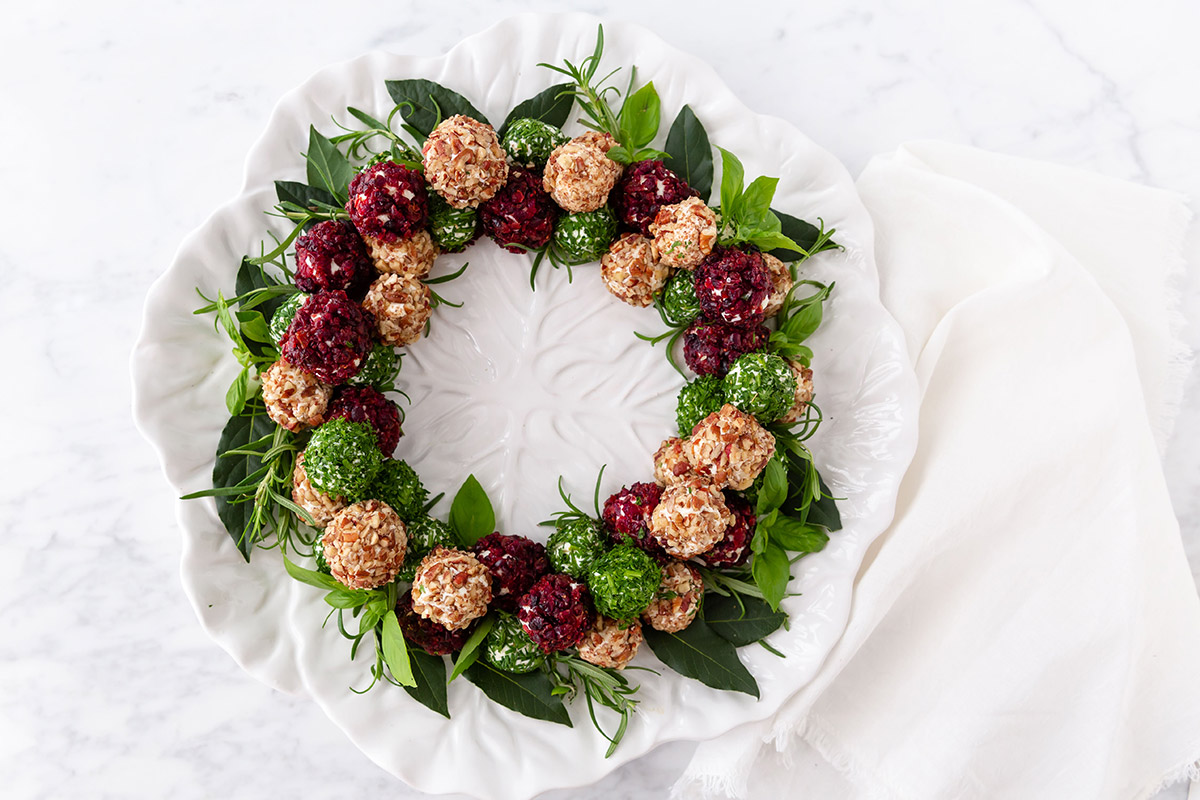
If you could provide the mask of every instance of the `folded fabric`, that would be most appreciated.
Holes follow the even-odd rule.
[[[814,681],[790,700],[776,717],[702,744],[674,792],[675,797],[1146,798],[1165,783],[1195,775],[1200,751],[1200,604],[1185,559],[1159,461],[1181,392],[1188,354],[1179,343],[1171,281],[1184,267],[1181,250],[1189,213],[1176,195],[1071,170],[943,144],[918,143],[870,163],[857,185],[873,218],[883,301],[903,327],[922,391],[918,452],[902,484],[895,521],[871,550],[859,574],[848,628]]]

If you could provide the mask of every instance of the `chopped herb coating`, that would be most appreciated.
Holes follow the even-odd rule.
[[[554,531],[549,537],[547,545],[547,553],[553,569],[579,579],[585,579],[593,562],[605,552],[604,537],[598,523],[589,519],[577,518],[558,522]]]
[[[553,234],[553,240],[569,261],[582,263],[599,260],[608,250],[617,233],[617,219],[609,207],[604,206],[594,211],[568,214],[560,218]]]
[[[305,451],[305,469],[311,484],[321,491],[356,501],[368,496],[368,488],[383,464],[383,457],[378,447],[375,431],[369,424],[336,418],[316,428]]]
[[[455,546],[455,538],[452,530],[447,523],[428,516],[418,516],[407,523],[408,541],[408,551],[403,565],[398,575],[399,580],[411,582],[422,559],[438,546],[451,547]]]
[[[631,545],[618,545],[595,561],[590,569],[588,579],[594,603],[598,612],[617,620],[627,620],[635,618],[645,609],[654,598],[661,577],[660,568],[654,558],[642,550]]]
[[[404,460],[388,459],[382,465],[368,489],[369,495],[386,503],[406,522],[420,517],[428,494],[417,473]]]
[[[308,294],[301,292],[289,296],[276,310],[270,320],[268,329],[272,341],[278,344],[282,339],[298,310],[308,298]]]
[[[400,356],[393,347],[381,342],[376,342],[368,353],[358,374],[348,380],[350,384],[358,386],[372,386],[382,391],[393,389],[396,377],[400,368]]]
[[[796,376],[786,362],[780,356],[770,353],[756,352],[743,355],[734,362],[724,380],[725,395],[728,402],[744,412],[752,414],[764,423],[773,421],[783,416],[791,407],[796,393]]]
[[[430,199],[430,233],[434,241],[441,250],[447,252],[460,252],[477,237],[477,210],[473,207],[458,209],[451,206],[438,196],[433,194]]]
[[[677,422],[680,434],[683,438],[689,436],[696,424],[712,413],[719,410],[726,401],[725,387],[721,379],[714,376],[702,376],[682,387],[678,396],[677,407]]]
[[[538,119],[522,118],[514,121],[510,124],[501,144],[514,162],[530,167],[544,165],[552,151],[559,146],[570,140],[561,130]]]
[[[526,633],[517,618],[508,614],[500,613],[485,640],[484,655],[487,661],[500,670],[516,674],[527,673],[539,668],[545,662],[545,655],[540,648]]]
[[[685,270],[679,270],[668,280],[662,295],[663,310],[668,320],[673,324],[679,326],[687,325],[699,315],[701,310],[695,289],[695,283],[693,273]]]

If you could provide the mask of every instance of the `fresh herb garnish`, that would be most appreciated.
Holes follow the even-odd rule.
[[[609,758],[615,752],[627,729],[631,714],[635,711],[638,701],[633,697],[639,688],[630,682],[621,671],[594,665],[577,656],[559,652],[551,658],[547,672],[553,687],[552,693],[570,699],[582,691],[586,700],[591,720],[596,730],[611,743],[604,757]],[[619,715],[620,721],[615,732],[610,736],[600,724],[596,715],[595,705],[611,709]],[[654,670],[637,667],[628,667],[625,669],[640,669],[657,674]]]
[[[495,513],[489,498],[480,483],[473,474],[468,476],[456,494],[452,502],[449,518],[449,523],[461,544],[468,547],[473,546],[478,540],[494,531],[495,525]]]

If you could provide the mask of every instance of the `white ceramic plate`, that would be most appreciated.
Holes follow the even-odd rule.
[[[668,740],[708,738],[767,715],[810,680],[845,627],[855,575],[867,547],[891,520],[899,480],[915,449],[916,391],[900,330],[879,302],[870,220],[839,161],[780,119],[754,114],[741,104],[706,65],[633,25],[607,24],[606,65],[637,65],[641,79],[653,79],[664,103],[663,135],[679,107],[690,104],[716,143],[741,155],[749,175],[781,175],[776,208],[835,227],[845,251],[823,254],[805,266],[805,276],[838,283],[824,325],[813,339],[818,398],[827,418],[811,447],[839,503],[845,526],[823,552],[801,561],[795,585],[803,594],[785,601],[792,625],[769,639],[786,660],[753,646],[740,653],[761,687],[761,699],[711,689],[663,668],[661,678],[639,672],[641,705],[616,756],[604,760],[605,743],[593,729],[580,702],[572,708],[574,728],[530,720],[488,701],[465,680],[450,685],[450,721],[427,711],[398,689],[382,686],[361,697],[348,689],[366,683],[368,663],[348,659],[348,645],[333,628],[322,629],[323,593],[286,578],[277,553],[261,551],[246,565],[216,517],[212,501],[180,502],[178,509],[184,540],[182,582],[204,627],[249,673],[275,688],[312,697],[370,758],[417,789],[436,793],[457,791],[499,800],[593,782],[617,766]],[[566,274],[543,267],[534,293],[527,286],[529,260],[481,242],[462,256],[439,259],[438,273],[471,260],[465,277],[438,290],[466,307],[437,309],[430,337],[410,348],[399,383],[413,398],[398,455],[413,464],[433,491],[453,492],[468,472],[476,473],[496,503],[502,531],[544,537],[535,523],[559,508],[555,485],[560,474],[579,500],[587,499],[599,465],[608,464],[603,493],[651,476],[651,452],[673,431],[674,398],[682,381],[655,349],[633,337],[633,330],[659,331],[657,314],[623,305],[607,295],[593,267],[578,268],[570,285]],[[460,91],[497,125],[515,104],[558,80],[535,63],[580,59],[591,52],[598,20],[584,15],[524,15],[468,39],[441,58],[418,58],[376,53],[323,70],[278,103],[264,135],[249,155],[244,190],[187,239],[174,263],[149,292],[142,334],[133,356],[137,421],[159,451],[167,477],[181,494],[209,486],[214,447],[226,418],[222,397],[237,367],[209,319],[193,316],[197,285],[207,294],[231,290],[240,257],[256,250],[273,219],[262,214],[274,204],[273,179],[303,179],[308,125],[330,132],[330,115],[344,121],[348,104],[384,117],[390,106],[384,79],[425,77]],[[660,667],[648,647],[636,663]]]

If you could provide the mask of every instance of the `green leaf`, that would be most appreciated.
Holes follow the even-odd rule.
[[[249,257],[244,257],[239,267],[235,285],[236,297],[242,297],[256,290],[271,289],[279,293],[262,300],[262,292],[252,306],[268,321],[276,309],[286,300],[288,295],[299,291],[293,286],[287,286],[285,291],[283,282],[267,271],[263,265],[254,264]],[[239,303],[240,308],[246,307]]]
[[[568,712],[561,698],[553,694],[553,685],[545,673],[539,670],[524,674],[514,674],[501,671],[483,661],[478,661],[464,671],[464,676],[494,701],[525,716],[573,727]]]
[[[324,598],[325,602],[333,608],[346,610],[362,607],[371,599],[373,593],[360,590],[352,590],[343,587],[330,591]],[[370,628],[374,625],[369,625],[365,628]]]
[[[776,454],[768,463],[763,474],[763,482],[756,501],[756,514],[760,516],[780,507],[787,498],[787,472],[780,458]]]
[[[307,180],[310,185],[323,188],[337,199],[337,204],[345,203],[348,196],[348,185],[355,173],[355,169],[334,143],[318,132],[315,127],[310,125],[309,145],[306,153],[307,165]]]
[[[495,623],[495,615],[489,615],[479,624],[465,643],[455,660],[455,665],[447,682],[451,682],[460,675],[478,659],[480,654],[480,647]]]
[[[670,160],[668,166],[705,199],[709,198],[712,190],[713,170],[712,148],[705,129],[689,106],[685,105],[676,117],[669,131],[665,145],[665,150]]]
[[[761,176],[754,179],[739,198],[734,214],[739,223],[765,232],[778,231],[781,223],[775,219],[769,207],[775,193],[779,179],[774,177]]]
[[[738,158],[732,153],[722,148],[717,147],[722,157],[722,178],[720,190],[721,207],[723,216],[727,213],[732,215],[737,207],[737,201],[741,195],[744,183],[744,167]]]
[[[763,600],[742,595],[724,596],[711,592],[704,598],[703,617],[714,633],[739,648],[761,640],[782,626],[787,619],[786,613],[774,610]]]
[[[824,548],[829,539],[828,533],[812,524],[802,522],[793,517],[781,515],[776,520],[769,530],[770,541],[787,551],[807,553],[819,552]]]
[[[627,96],[619,114],[619,122],[622,132],[628,131],[629,139],[622,142],[633,149],[645,147],[657,134],[660,125],[661,113],[661,102],[652,81]]]
[[[777,610],[786,592],[786,588],[790,578],[790,564],[786,552],[774,542],[770,542],[764,550],[754,556],[752,564],[752,574],[756,583],[772,609]]]
[[[262,458],[256,455],[224,455],[227,451],[244,449],[251,443],[273,434],[276,426],[261,408],[256,408],[249,413],[244,412],[231,418],[226,424],[219,439],[212,477],[213,488],[217,490],[242,485],[251,476],[263,467]],[[215,500],[218,515],[246,561],[250,560],[250,553],[256,543],[244,534],[250,527],[254,506],[253,502],[235,502],[233,497],[217,496]]]
[[[763,250],[771,251],[780,250],[787,252],[796,252],[796,244],[788,237],[780,232],[763,229],[754,229],[749,231],[741,238]]]
[[[391,80],[385,82],[387,90],[394,102],[405,107],[401,112],[406,122],[426,137],[441,122],[453,115],[461,114],[486,124],[488,119],[465,98],[456,92],[431,81],[423,79]]]
[[[818,474],[819,487],[822,493],[820,497],[814,500],[809,509],[808,521],[814,524],[822,526],[831,531],[841,530],[842,524],[839,511],[830,491]]]
[[[300,567],[284,556],[285,568],[288,575],[299,582],[312,586],[333,591],[347,588],[330,575]]]
[[[365,112],[360,109],[353,107],[347,107],[347,112],[354,116],[358,121],[362,123],[369,129],[373,129],[386,131],[391,130],[386,123]]]
[[[661,632],[648,627],[644,628],[645,639],[657,657],[681,675],[698,680],[708,686],[721,690],[736,691],[759,697],[759,689],[755,680],[739,659],[734,645],[716,634],[702,618],[696,618],[685,630],[672,634]]]
[[[481,538],[495,530],[495,513],[486,492],[472,473],[463,483],[452,502],[449,518],[449,523],[458,536],[460,542],[466,546],[472,546]]]
[[[821,235],[820,229],[805,221],[790,215],[778,211],[774,211],[781,224],[781,232],[806,251],[811,252]],[[801,254],[789,249],[771,250],[772,255],[786,262],[794,261],[800,258]],[[831,249],[836,249],[840,246],[831,240],[827,240],[815,252],[821,252]]]
[[[408,694],[423,705],[435,712],[449,719],[451,715],[448,706],[446,680],[446,665],[443,657],[430,655],[418,647],[408,647],[409,659],[413,669],[416,686],[402,686]]]
[[[227,392],[225,400],[226,406],[231,415],[236,416],[241,414],[245,407],[246,403],[250,379],[248,366],[244,366],[232,382]]]
[[[276,180],[275,185],[277,197],[280,203],[290,202],[307,209],[313,209],[316,203],[333,206],[339,205],[335,197],[324,189],[293,181],[282,181]]]
[[[817,330],[823,320],[823,305],[820,301],[799,307],[795,313],[790,316],[784,326],[784,332],[792,343],[801,343]]]
[[[574,97],[571,91],[575,85],[571,83],[560,83],[552,86],[516,105],[508,115],[498,133],[502,139],[509,127],[515,120],[525,118],[537,119],[547,124],[561,129],[568,119],[574,103]]]
[[[383,619],[381,635],[381,647],[384,659],[393,678],[403,686],[416,686],[416,681],[414,677],[408,649],[394,610],[387,612]]]

